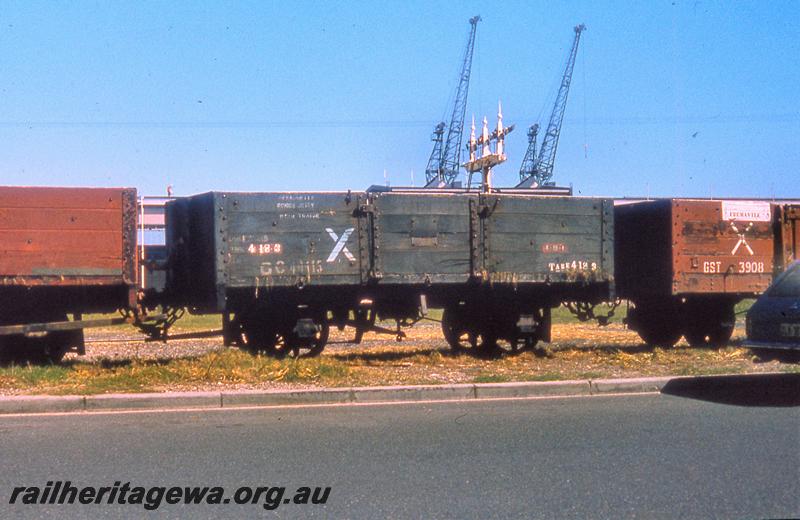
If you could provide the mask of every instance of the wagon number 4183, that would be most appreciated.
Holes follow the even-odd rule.
[[[248,252],[253,255],[261,255],[280,254],[282,251],[282,245],[279,243],[263,243],[257,244],[251,243],[248,248]]]

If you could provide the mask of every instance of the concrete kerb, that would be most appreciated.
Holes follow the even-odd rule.
[[[128,394],[104,394],[85,396],[85,411],[93,411],[132,410],[174,408],[218,408],[222,406],[221,396],[220,392],[168,392],[164,393]]]
[[[353,401],[351,388],[335,388],[333,389],[324,389],[287,391],[283,390],[265,391],[249,391],[221,392],[221,407],[230,407],[265,406],[331,404],[348,403]]]
[[[591,381],[545,381],[541,382],[503,383],[475,384],[476,398],[482,399],[489,398],[516,398],[533,397],[572,396],[589,395],[591,391]]]
[[[669,381],[687,377],[651,377],[643,378],[504,383],[332,388],[328,389],[216,392],[177,392],[138,394],[109,394],[85,396],[20,396],[0,397],[0,414],[14,414],[60,412],[88,412],[195,408],[199,409],[274,406],[407,402],[420,401],[449,401],[462,400],[599,395],[621,393],[659,392]]]
[[[609,379],[593,380],[589,381],[592,394],[627,393],[654,392],[660,392],[669,381],[679,379],[684,379],[691,378],[691,376],[675,376],[673,377],[659,377],[627,378]]]
[[[77,412],[84,411],[85,407],[85,398],[81,396],[10,396],[0,398],[0,414],[11,414],[65,412]]]
[[[363,403],[410,401],[453,400],[467,400],[476,398],[475,384],[451,384],[449,385],[430,385],[396,386],[361,388],[352,388],[354,398],[354,402]]]

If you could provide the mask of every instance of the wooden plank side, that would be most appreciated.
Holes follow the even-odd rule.
[[[108,209],[120,209],[122,205],[121,193],[122,189],[116,188],[67,188],[45,187],[6,187],[0,186],[0,208],[75,208]]]
[[[486,249],[486,269],[492,278],[501,281],[529,281],[589,279],[607,280],[613,272],[613,266],[604,266],[602,244],[603,207],[601,199],[570,199],[566,198],[548,199],[533,197],[502,197],[486,196],[485,204],[489,211],[484,223],[484,230]]]
[[[89,273],[95,270],[103,271],[104,276],[113,273],[122,274],[120,255],[112,256],[99,256],[84,252],[71,251],[55,255],[33,255],[21,252],[2,252],[2,260],[0,260],[0,275],[9,276],[20,275],[67,274],[71,272],[78,272]]]
[[[115,189],[51,188],[18,188],[0,187],[0,274],[6,281],[26,285],[67,285],[75,283],[91,285],[93,276],[98,284],[108,284],[107,277],[115,277],[122,283],[135,282],[135,272],[129,273],[136,264],[135,251],[130,245],[132,229],[127,229],[135,225],[135,206],[125,201],[131,190]],[[133,214],[124,215],[127,210]]]
[[[475,200],[476,196],[423,194],[383,194],[375,199],[376,238],[380,273],[384,281],[394,283],[463,283],[472,276],[470,216],[470,200]]]
[[[775,238],[773,219],[774,207],[770,203],[757,201],[704,201],[673,199],[672,204],[673,269],[673,294],[700,293],[721,293],[758,294],[764,291],[771,283],[774,266]],[[738,213],[726,210],[726,206],[744,209]],[[751,208],[752,216],[747,213],[747,208]]]
[[[492,201],[497,201],[504,206],[503,210],[504,214],[516,214],[525,216],[534,215],[559,216],[582,216],[594,218],[601,209],[603,199],[570,197],[551,197],[516,195],[501,195],[492,197]],[[494,202],[489,207],[491,212]]]
[[[600,210],[596,211],[594,215],[590,216],[579,214],[563,213],[559,215],[549,214],[522,213],[518,211],[497,213],[497,219],[493,213],[490,217],[493,231],[501,234],[512,233],[523,233],[531,235],[546,234],[556,232],[571,235],[591,235],[599,232],[600,226]]]
[[[0,230],[46,230],[87,231],[93,230],[98,231],[107,230],[116,232],[122,228],[122,214],[119,209],[85,209],[41,208],[0,208]]]
[[[0,230],[0,251],[26,253],[34,256],[52,256],[64,253],[74,252],[88,256],[95,255],[109,255],[121,259],[122,253],[121,225],[118,231],[104,230],[93,231],[89,230],[72,231],[64,230],[41,230],[37,229],[25,230]]]
[[[227,195],[226,230],[228,258],[227,272],[229,287],[262,287],[308,285],[357,284],[361,282],[356,207],[356,196],[343,193],[264,193],[243,194],[237,193]]]
[[[440,233],[456,234],[469,232],[469,221],[463,211],[458,214],[442,213],[429,214],[431,213],[416,214],[397,208],[388,208],[382,203],[380,207],[381,230],[385,233],[404,233],[410,236],[435,236]]]

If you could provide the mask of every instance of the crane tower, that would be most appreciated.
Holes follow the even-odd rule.
[[[586,28],[583,23],[574,28],[575,36],[567,61],[552,113],[537,156],[536,151],[536,144],[539,127],[537,123],[531,127],[528,133],[529,143],[520,171],[520,182],[516,187],[527,188],[543,186],[551,182],[557,147],[564,115],[581,33]]]
[[[451,117],[448,125],[444,122],[439,123],[434,130],[432,138],[434,142],[434,147],[426,167],[426,188],[448,187],[453,185],[459,172],[461,145],[468,92],[477,24],[481,19],[479,15],[469,19],[470,29],[468,41],[463,59]]]

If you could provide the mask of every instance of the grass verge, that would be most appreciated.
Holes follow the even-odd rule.
[[[424,324],[409,330],[409,336],[400,344],[393,337],[369,335],[361,346],[332,345],[318,358],[276,360],[265,356],[254,356],[234,348],[216,350],[203,354],[197,353],[200,340],[186,340],[157,347],[165,349],[147,360],[138,356],[153,345],[133,341],[123,346],[100,344],[92,347],[96,352],[84,358],[71,359],[58,366],[0,366],[0,394],[90,394],[140,392],[363,386],[421,384],[482,383],[659,376],[733,374],[768,372],[800,372],[800,364],[758,360],[748,349],[737,346],[743,337],[742,327],[737,327],[732,346],[720,350],[688,348],[682,341],[675,349],[651,349],[643,345],[636,334],[615,323],[604,328],[586,324],[554,324],[553,342],[545,352],[524,352],[518,355],[479,357],[453,354],[446,345],[437,324]],[[348,335],[334,331],[331,339],[342,340]],[[113,348],[121,349],[117,358],[107,358]]]
[[[88,363],[81,361],[70,361],[62,365],[40,366],[13,366],[0,368],[0,391],[17,391],[24,393],[61,395],[68,394],[92,394],[122,392],[149,392],[177,389],[187,390],[220,387],[250,386],[268,383],[289,383],[311,385],[333,385],[347,380],[349,371],[347,367],[328,358],[292,360],[277,360],[263,356],[253,356],[235,349],[230,349],[192,358],[156,360],[140,360],[102,361],[98,363]]]
[[[763,371],[800,372],[798,364],[756,363],[747,349],[732,347],[718,351],[683,348],[651,351],[611,347],[591,349],[569,347],[555,350],[546,358],[529,352],[514,356],[485,359],[428,348],[396,347],[389,349],[378,348],[354,351],[343,350],[316,358],[276,360],[265,356],[254,356],[236,349],[222,350],[191,358],[104,360],[92,362],[73,360],[60,365],[44,366],[12,366],[0,368],[0,393],[15,394],[83,395],[109,393],[155,392],[171,390],[181,391],[361,386],[409,384],[488,383],[520,381],[546,381],[668,375],[700,375],[749,373]]]

